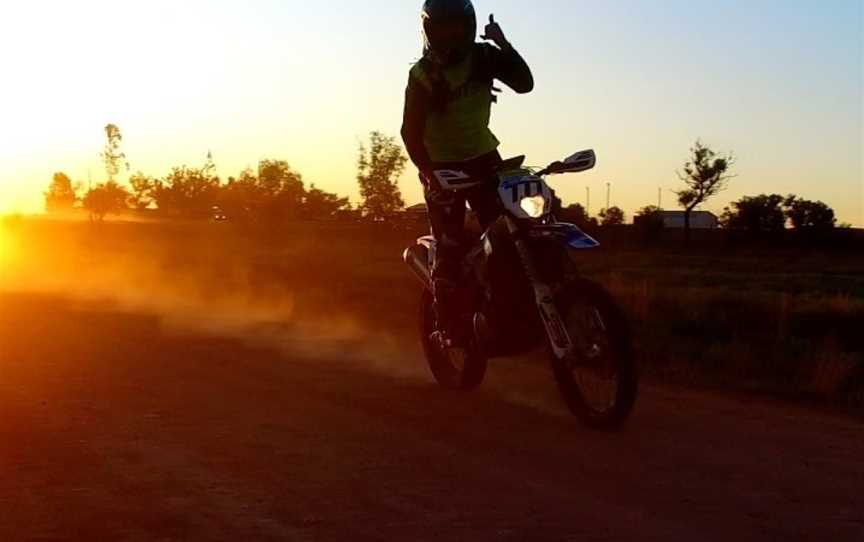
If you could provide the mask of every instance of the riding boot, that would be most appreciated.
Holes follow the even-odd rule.
[[[446,342],[451,345],[458,346],[463,346],[467,340],[466,332],[461,321],[462,316],[458,296],[458,288],[456,284],[446,279],[439,279],[433,280],[433,290],[435,301],[436,329],[442,333]]]

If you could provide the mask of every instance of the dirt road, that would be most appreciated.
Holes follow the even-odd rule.
[[[632,422],[623,433],[608,435],[586,431],[561,408],[554,387],[542,367],[512,361],[493,366],[488,384],[476,395],[445,394],[432,385],[416,352],[376,354],[351,342],[317,344],[288,333],[281,340],[209,334],[176,331],[154,316],[85,307],[52,299],[5,295],[0,304],[0,540],[736,540],[864,540],[864,424],[777,403],[645,387]]]

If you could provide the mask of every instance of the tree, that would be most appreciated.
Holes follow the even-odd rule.
[[[662,211],[658,206],[653,205],[649,205],[642,208],[634,215],[634,219],[639,218],[646,219],[658,222],[662,225],[663,222]]]
[[[131,187],[131,191],[130,204],[135,208],[139,210],[147,209],[153,202],[153,191],[155,187],[155,180],[139,171],[129,178],[129,183]]]
[[[589,217],[584,207],[580,204],[576,203],[563,208],[559,213],[559,218],[563,221],[571,223],[583,228],[591,228],[599,226],[596,218]]]
[[[824,203],[820,201],[811,201],[798,198],[793,195],[789,195],[784,203],[785,209],[785,216],[788,217],[791,223],[796,230],[830,230],[834,228],[837,222],[834,210]]]
[[[625,220],[625,214],[623,210],[616,206],[601,210],[599,214],[600,219],[600,224],[603,226],[615,226],[624,224]]]
[[[319,219],[330,218],[334,217],[338,212],[347,208],[349,204],[348,198],[341,198],[335,194],[326,192],[316,188],[313,183],[305,196],[303,206],[303,213],[305,218]]]
[[[641,234],[644,241],[652,241],[658,239],[664,227],[664,220],[662,210],[658,207],[651,204],[640,209],[634,216],[634,226]]]
[[[286,161],[265,159],[259,162],[257,174],[251,169],[246,169],[236,178],[229,178],[228,183],[219,190],[218,202],[223,211],[233,220],[262,222],[275,224],[308,216],[307,207],[309,202],[320,203],[326,206],[326,202],[340,201],[338,197],[313,188],[314,192],[306,192],[301,174],[293,170]],[[319,208],[319,212],[328,213],[330,208]],[[332,195],[332,200],[327,197]]]
[[[175,168],[164,180],[155,181],[151,192],[152,197],[160,211],[191,218],[209,216],[219,196],[219,178],[207,175],[202,169],[184,167]]]
[[[254,172],[250,169],[246,169],[236,178],[230,176],[226,185],[219,191],[219,205],[231,220],[247,221],[253,219],[255,211],[258,207],[259,193],[258,180]]]
[[[113,124],[109,124],[104,127],[107,140],[103,151],[101,155],[103,159],[107,175],[107,180],[110,182],[116,181],[116,178],[124,167],[128,172],[129,168],[129,164],[126,160],[126,155],[122,151],[121,145],[122,141],[122,136],[119,128]]]
[[[76,191],[72,184],[71,179],[64,173],[58,172],[53,175],[53,178],[48,190],[45,194],[45,201],[46,211],[51,213],[71,211],[77,199]]]
[[[386,136],[379,132],[375,131],[370,133],[370,143],[368,149],[361,143],[359,148],[358,169],[357,177],[363,202],[360,207],[366,216],[375,220],[382,220],[387,218],[403,208],[404,204],[398,184],[398,180],[404,170],[407,160],[400,146],[396,143],[395,138]]]
[[[114,213],[127,209],[130,196],[128,191],[112,180],[106,183],[98,185],[87,192],[83,199],[84,208],[90,212],[91,220],[98,221],[102,221],[107,214]]]
[[[215,162],[213,158],[212,151],[208,151],[206,157],[205,164],[202,169],[204,174],[212,177],[216,177],[216,167]]]
[[[257,217],[269,222],[278,222],[297,218],[301,215],[305,190],[301,175],[291,169],[290,165],[285,160],[261,160],[258,166],[258,186],[256,204],[253,210]]]
[[[683,173],[678,172],[678,176],[685,184],[685,188],[676,192],[680,206],[684,208],[685,230],[685,240],[690,241],[690,220],[693,210],[726,188],[729,180],[735,176],[727,174],[735,161],[732,155],[719,155],[698,139],[691,151],[691,159],[685,164]]]
[[[731,207],[726,207],[721,218],[721,223],[724,228],[743,230],[753,233],[782,231],[785,227],[786,218],[782,206],[787,199],[777,194],[766,195],[746,196],[735,202],[731,203]]]

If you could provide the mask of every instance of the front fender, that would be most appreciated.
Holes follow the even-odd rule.
[[[581,250],[599,248],[601,244],[595,239],[583,231],[577,225],[566,223],[555,223],[555,224],[531,226],[526,232],[528,239],[538,240],[555,241],[565,244],[571,248]]]

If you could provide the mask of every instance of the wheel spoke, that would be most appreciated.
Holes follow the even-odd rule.
[[[568,367],[587,405],[598,414],[604,414],[615,407],[618,386],[614,355],[610,345],[607,328],[598,307],[578,303],[571,307],[566,319],[567,328],[572,337],[576,338],[577,352]]]

